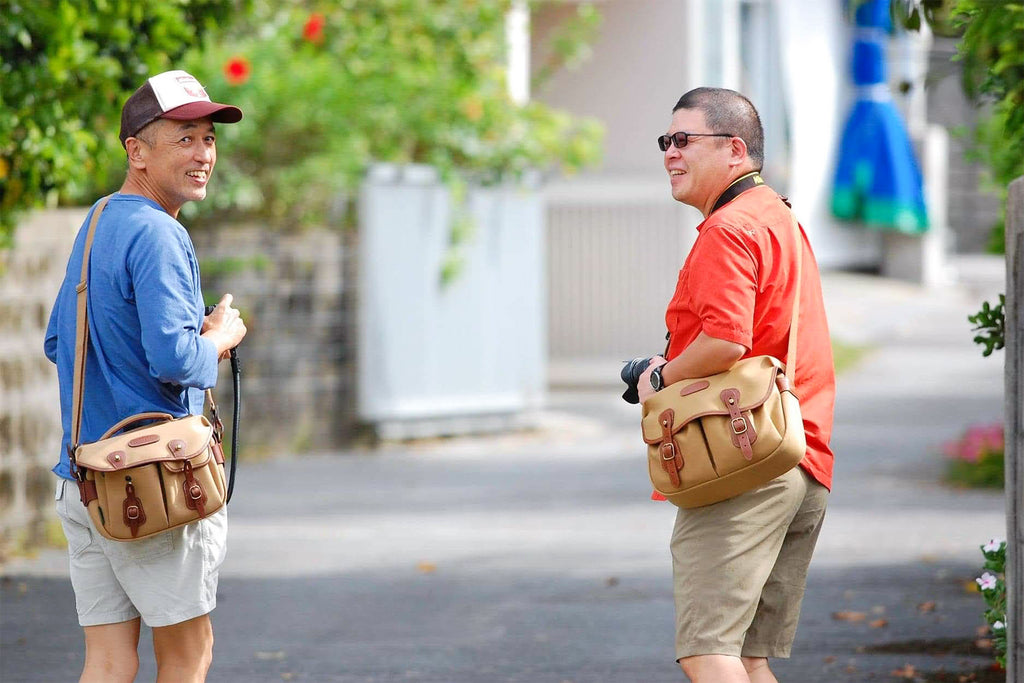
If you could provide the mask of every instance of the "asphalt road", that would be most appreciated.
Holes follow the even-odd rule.
[[[210,681],[240,682],[606,683],[679,682],[684,678],[672,660],[673,611],[667,542],[675,510],[651,501],[638,443],[638,415],[609,388],[554,392],[534,431],[390,445],[376,451],[351,451],[243,464],[230,515],[230,545],[214,617],[217,640]],[[969,671],[990,661],[972,646],[982,622],[982,598],[967,589],[981,568],[980,544],[1005,533],[1002,494],[955,491],[941,484],[941,444],[973,423],[997,421],[1002,411],[1000,361],[983,358],[971,343],[964,316],[976,308],[977,292],[959,288],[930,291],[862,276],[832,274],[825,281],[834,334],[870,349],[857,366],[840,377],[834,445],[837,456],[835,489],[811,573],[793,658],[772,665],[782,683],[923,680],[923,671]],[[76,680],[83,650],[62,552],[50,551],[0,567],[0,681],[26,683]],[[154,680],[154,666],[144,631],[140,680]]]

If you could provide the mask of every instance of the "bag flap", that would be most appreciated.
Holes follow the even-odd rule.
[[[204,415],[194,415],[178,419],[142,426],[127,432],[123,432],[107,439],[82,445],[76,451],[77,465],[93,470],[110,472],[149,463],[163,461],[181,461],[205,454],[209,458],[208,447],[213,434],[213,427]]]
[[[771,394],[778,374],[784,372],[784,365],[778,360],[770,356],[755,356],[738,361],[730,370],[703,378],[686,379],[668,386],[643,403],[642,434],[646,443],[651,444],[661,442],[663,431],[658,419],[665,410],[671,408],[674,412],[672,432],[676,433],[692,420],[709,415],[730,415],[720,395],[724,389],[737,389],[740,395],[740,411],[747,411],[762,405]]]

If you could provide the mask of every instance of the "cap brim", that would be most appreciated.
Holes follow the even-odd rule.
[[[242,111],[237,107],[229,105],[205,101],[198,101],[189,103],[170,110],[162,114],[160,118],[176,120],[192,120],[210,117],[214,122],[223,123],[236,123],[243,118]]]

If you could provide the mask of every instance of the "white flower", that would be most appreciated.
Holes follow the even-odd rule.
[[[989,572],[984,572],[982,576],[976,579],[976,581],[982,591],[994,589],[997,583],[997,577]]]
[[[998,621],[998,620],[992,624],[992,629],[995,630],[1001,630],[1005,629],[1005,625],[1003,621]]]
[[[1000,539],[992,539],[983,547],[983,551],[987,553],[996,552],[1002,548],[1004,541]]]

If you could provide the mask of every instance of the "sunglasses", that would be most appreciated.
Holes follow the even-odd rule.
[[[702,134],[679,131],[669,135],[662,135],[658,137],[658,143],[659,149],[663,152],[667,151],[670,145],[674,143],[677,148],[681,149],[687,146],[690,137],[736,137],[732,134],[712,133]]]

